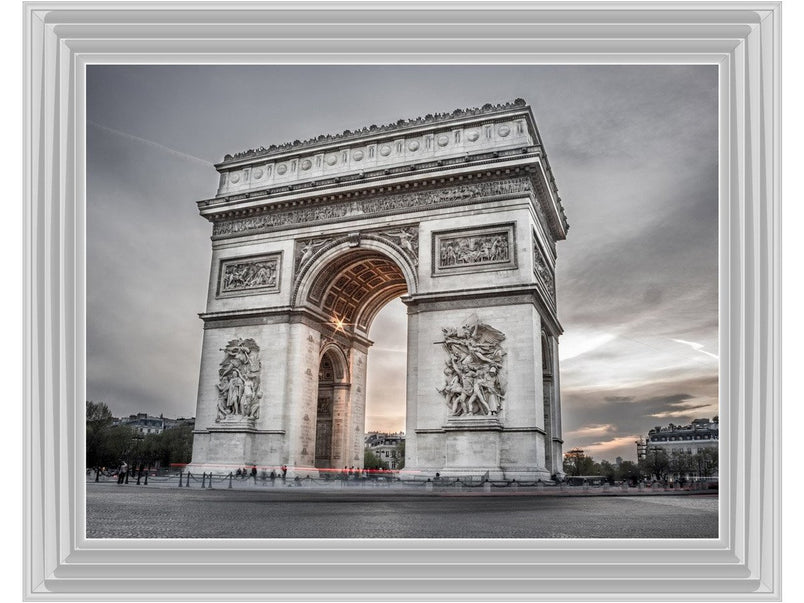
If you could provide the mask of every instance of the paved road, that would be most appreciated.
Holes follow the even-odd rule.
[[[717,496],[712,494],[623,496],[548,496],[534,492],[502,493],[457,493],[453,492],[316,490],[257,488],[246,490],[136,487],[104,483],[87,483],[87,537],[92,538],[717,538]]]

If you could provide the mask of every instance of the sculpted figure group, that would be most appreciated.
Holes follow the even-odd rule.
[[[440,245],[440,266],[444,267],[491,262],[509,261],[509,250],[507,237],[503,234],[498,235],[469,237],[443,240]]]
[[[503,360],[505,353],[500,345],[506,336],[499,331],[481,322],[473,315],[468,322],[458,329],[450,328],[441,328],[445,339],[441,342],[448,356],[444,370],[445,380],[444,386],[436,390],[444,396],[451,416],[493,416],[499,413],[505,393],[505,382],[503,368]]]
[[[264,287],[275,287],[277,280],[277,260],[267,260],[269,261],[247,262],[225,265],[223,280],[223,291],[230,291]]]
[[[228,419],[258,419],[262,394],[260,390],[260,375],[261,361],[259,355],[259,348],[253,339],[237,339],[229,342],[226,347],[221,350],[225,352],[225,357],[219,370],[219,381],[216,385],[218,391],[217,422]]]

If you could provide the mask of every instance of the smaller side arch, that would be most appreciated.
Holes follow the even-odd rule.
[[[349,365],[349,360],[347,355],[342,348],[333,342],[327,342],[321,349],[319,356],[319,367],[323,361],[325,357],[329,358],[332,364],[333,374],[332,382],[336,384],[348,384],[351,382]]]

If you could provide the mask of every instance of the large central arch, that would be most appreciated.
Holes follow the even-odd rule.
[[[291,473],[362,465],[370,324],[383,305],[400,296],[408,308],[406,430],[406,467],[412,475],[483,475],[544,480],[561,471],[561,431],[557,341],[560,334],[555,293],[556,241],[565,238],[567,225],[550,168],[529,107],[520,102],[457,112],[228,156],[217,167],[221,175],[217,196],[199,203],[201,214],[213,223],[213,253],[199,384],[193,464],[200,467],[288,466]]]
[[[314,466],[319,469],[362,466],[368,365],[368,334],[372,321],[381,308],[393,299],[415,291],[416,283],[414,266],[390,244],[370,235],[363,239],[354,236],[322,243],[321,249],[307,257],[300,273],[293,304],[316,312],[321,318],[318,390],[317,394],[315,455]]]

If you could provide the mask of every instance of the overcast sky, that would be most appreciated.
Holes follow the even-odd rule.
[[[469,67],[381,66],[89,66],[87,78],[87,398],[106,402],[116,416],[139,412],[169,416],[194,416],[202,335],[199,313],[205,309],[211,252],[211,225],[199,216],[194,201],[214,196],[218,177],[213,165],[228,153],[439,112],[523,98],[532,106],[570,223],[568,239],[558,244],[557,287],[559,317],[566,333],[559,339],[565,450],[579,445],[596,458],[635,458],[634,440],[654,426],[718,415],[717,214],[717,72],[714,66],[503,66]],[[396,299],[377,316],[370,334],[375,341],[369,360],[367,428],[394,431],[404,429],[405,307]]]

